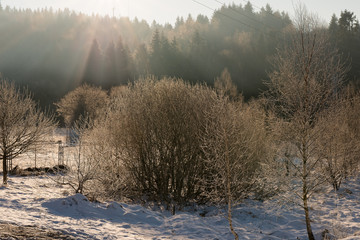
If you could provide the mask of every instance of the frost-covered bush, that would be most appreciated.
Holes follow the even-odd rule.
[[[94,119],[98,117],[102,112],[101,110],[105,108],[107,104],[108,98],[106,91],[105,91],[100,88],[91,86],[85,84],[80,86],[63,97],[59,102],[55,103],[57,110],[58,114],[64,119],[64,122],[67,127],[73,127],[75,122],[81,118],[86,116]]]
[[[142,79],[120,93],[122,101],[117,100],[114,104],[112,115],[107,119],[111,132],[113,147],[118,155],[118,160],[130,175],[132,187],[126,186],[136,195],[141,196],[145,195],[151,199],[168,203],[172,202],[183,203],[197,198],[201,192],[197,182],[202,176],[204,168],[203,155],[199,136],[203,135],[206,118],[206,112],[210,111],[214,99],[215,92],[204,86],[192,86],[179,79],[172,79],[166,78],[159,80],[151,78]]]
[[[211,88],[201,85],[191,85],[180,79],[164,78],[160,80],[148,76],[126,87],[118,87],[111,90],[110,97],[110,102],[103,119],[96,121],[92,134],[93,143],[99,155],[97,159],[101,162],[99,169],[99,181],[103,192],[112,197],[125,197],[138,200],[142,199],[160,202],[170,205],[183,205],[189,201],[206,202],[223,202],[226,192],[223,184],[225,180],[209,187],[209,183],[215,180],[214,176],[223,176],[226,171],[223,161],[224,155],[229,153],[231,157],[231,165],[233,176],[232,190],[237,200],[245,196],[242,191],[249,192],[254,182],[255,173],[259,166],[259,162],[265,156],[266,136],[263,115],[259,107],[251,106],[237,100],[232,100]],[[222,136],[224,128],[229,135]],[[220,194],[214,197],[214,189]],[[224,145],[224,138],[229,143]]]

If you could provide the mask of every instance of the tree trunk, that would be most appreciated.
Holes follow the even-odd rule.
[[[305,213],[305,219],[308,236],[308,240],[315,240],[312,230],[311,225],[309,213],[308,200],[308,190],[309,190],[307,186],[308,176],[309,173],[307,169],[308,163],[307,151],[307,147],[305,137],[303,137],[302,142],[302,159],[303,163],[302,176],[302,182],[303,190],[302,195],[303,205]],[[308,134],[304,135],[307,136],[307,135]]]
[[[235,240],[239,240],[239,236],[238,235],[235,231],[233,227],[232,220],[232,216],[231,203],[232,205],[231,200],[231,198],[229,198],[228,201],[228,218],[230,229],[235,238]]]
[[[311,225],[309,213],[308,203],[307,200],[308,202],[307,196],[304,196],[303,200],[305,215],[306,226],[308,235],[308,239],[311,240],[315,240],[312,230]]]
[[[3,160],[3,184],[6,185],[7,185],[7,158],[5,154],[4,153]]]
[[[235,240],[238,240],[239,238],[238,234],[235,231],[233,227],[232,220],[232,211],[231,206],[232,202],[231,185],[231,175],[230,164],[229,149],[228,144],[226,131],[224,129],[225,137],[225,150],[226,174],[226,187],[228,202],[228,216],[229,226],[231,231],[235,238]]]

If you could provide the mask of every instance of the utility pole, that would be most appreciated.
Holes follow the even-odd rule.
[[[128,0],[128,15],[127,13],[129,20],[130,18],[130,1]]]
[[[115,0],[113,0],[112,3],[113,7],[112,8],[112,17],[115,18],[115,12],[116,7],[115,3],[116,5]]]

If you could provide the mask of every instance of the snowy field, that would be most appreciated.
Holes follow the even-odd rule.
[[[74,145],[70,145],[66,143],[66,129],[57,129],[52,135],[47,137],[46,141],[44,143],[31,148],[29,151],[19,156],[12,161],[12,168],[18,165],[21,169],[39,167],[52,167],[59,164],[64,164],[70,167],[74,167],[75,163],[75,159],[77,158],[78,154],[79,147]],[[59,157],[59,146],[62,146],[63,152],[63,157]],[[59,140],[61,142],[59,145]]]
[[[233,239],[228,227],[228,223],[222,210],[214,208],[189,208],[173,216],[167,211],[159,209],[154,211],[141,206],[115,202],[101,203],[91,203],[82,195],[73,195],[69,189],[57,184],[48,177],[44,176],[36,177],[10,177],[8,187],[0,187],[0,222],[35,226],[48,229],[60,230],[78,239]],[[234,210],[234,222],[235,228],[241,239],[307,239],[303,211],[295,205],[280,206],[273,201],[258,202],[248,200]],[[360,239],[360,178],[350,180],[342,187],[342,191],[336,194],[329,189],[326,194],[316,196],[310,203],[313,222],[312,226],[317,239],[321,239],[321,232],[327,229],[335,239]]]

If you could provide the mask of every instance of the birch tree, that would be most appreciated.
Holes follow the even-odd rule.
[[[267,155],[267,135],[265,129],[265,117],[259,107],[255,104],[249,105],[242,102],[241,98],[237,101],[230,101],[230,97],[235,98],[234,91],[229,91],[232,87],[230,74],[225,70],[216,82],[219,83],[227,83],[217,88],[218,94],[211,109],[206,117],[207,121],[205,128],[205,133],[203,136],[202,145],[205,156],[205,166],[206,172],[205,177],[202,183],[203,187],[203,193],[207,199],[213,202],[227,205],[227,217],[229,224],[230,230],[236,239],[240,239],[234,228],[232,218],[232,207],[247,196],[254,189],[256,182],[256,174],[261,162]]]
[[[340,60],[340,56],[336,50],[331,48],[326,33],[319,25],[317,20],[308,13],[305,7],[301,6],[296,10],[295,28],[291,30],[291,42],[279,50],[273,60],[275,71],[270,74],[269,91],[268,99],[272,110],[283,123],[283,141],[291,145],[294,150],[294,155],[289,161],[293,170],[293,174],[288,174],[289,180],[285,183],[301,200],[301,205],[304,209],[308,238],[313,240],[314,236],[312,231],[309,210],[309,200],[313,194],[324,182],[321,172],[317,170],[321,161],[321,146],[315,144],[326,129],[319,119],[323,116],[336,99],[336,95],[343,82],[346,69]],[[279,156],[280,161],[285,156]]]

